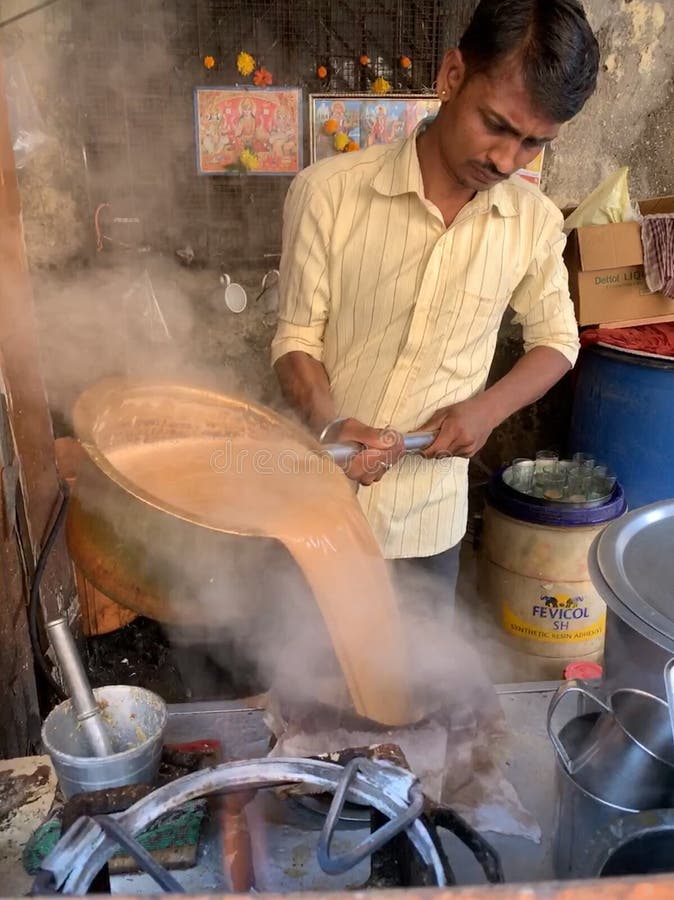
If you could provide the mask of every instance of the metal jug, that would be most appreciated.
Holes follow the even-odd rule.
[[[674,748],[667,704],[659,698],[642,691],[627,689],[614,690],[607,699],[584,682],[570,681],[560,687],[551,701],[548,713],[548,732],[561,764],[567,773],[584,790],[603,801],[628,810],[638,811],[670,806],[674,797]],[[571,693],[577,693],[594,702],[602,711],[584,740],[571,755],[553,728],[553,718],[560,701]]]

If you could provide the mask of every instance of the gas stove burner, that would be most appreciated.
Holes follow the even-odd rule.
[[[353,759],[344,767],[335,763],[304,759],[269,758],[229,763],[189,774],[148,794],[113,819],[106,815],[80,817],[43,861],[33,884],[32,896],[57,893],[81,895],[88,892],[95,877],[121,845],[166,892],[182,890],[176,880],[145,851],[135,837],[157,818],[187,802],[211,795],[240,795],[266,788],[302,789],[333,796],[318,843],[317,857],[321,870],[330,875],[344,874],[370,858],[371,874],[366,886],[443,886],[456,883],[435,828],[448,828],[472,851],[491,883],[504,881],[498,854],[453,811],[427,805],[417,778],[399,765],[362,758]],[[338,855],[331,848],[335,831],[346,801],[371,813],[370,833],[345,848],[341,840]],[[411,845],[403,853],[400,841]]]
[[[370,823],[371,817],[371,808],[350,802],[346,802],[339,818],[340,823],[352,824],[360,826]],[[327,817],[332,801],[332,796],[325,794],[319,795],[309,795],[293,798],[294,802],[306,809],[324,818]]]

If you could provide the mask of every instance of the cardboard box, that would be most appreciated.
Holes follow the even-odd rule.
[[[641,230],[638,222],[583,227],[573,231],[569,236],[564,258],[569,272],[569,283],[578,321],[581,326],[592,325],[616,327],[674,320],[674,300],[648,290],[645,277]],[[643,214],[674,213],[674,197],[664,197],[641,202],[640,207]]]

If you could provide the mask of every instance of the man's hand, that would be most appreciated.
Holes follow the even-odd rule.
[[[426,458],[443,458],[451,456],[469,458],[477,454],[487,441],[492,431],[500,423],[494,416],[489,404],[486,399],[486,394],[482,394],[438,411],[418,430],[438,433],[436,440],[423,454]]]
[[[419,431],[440,431],[437,439],[424,455],[429,458],[439,458],[446,456],[472,457],[482,449],[492,431],[512,414],[542,397],[571,367],[569,360],[559,351],[551,347],[539,346],[532,349],[516,362],[510,372],[481,394],[438,411]]]
[[[367,486],[379,481],[386,473],[405,453],[403,436],[392,428],[380,429],[372,428],[350,417],[344,421],[329,439],[338,443],[354,441],[364,445],[364,449],[353,458],[345,470],[348,477],[362,485]]]

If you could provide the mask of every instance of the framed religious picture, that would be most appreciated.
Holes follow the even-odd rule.
[[[311,162],[379,144],[386,144],[409,136],[423,120],[436,116],[441,102],[433,95],[388,95],[380,97],[370,94],[312,94],[309,99]],[[542,150],[538,157],[518,174],[533,183],[540,184],[544,154]]]
[[[201,175],[219,175],[236,174],[246,171],[253,175],[295,175],[302,167],[302,96],[300,88],[261,88],[242,86],[238,87],[197,87],[194,93],[196,150],[197,173]]]
[[[333,95],[315,94],[310,96],[310,125],[311,161],[315,162],[352,149],[362,149],[375,144],[385,144],[408,136],[423,119],[436,114],[439,102],[435,97],[428,95],[389,95],[380,98],[372,94]]]

